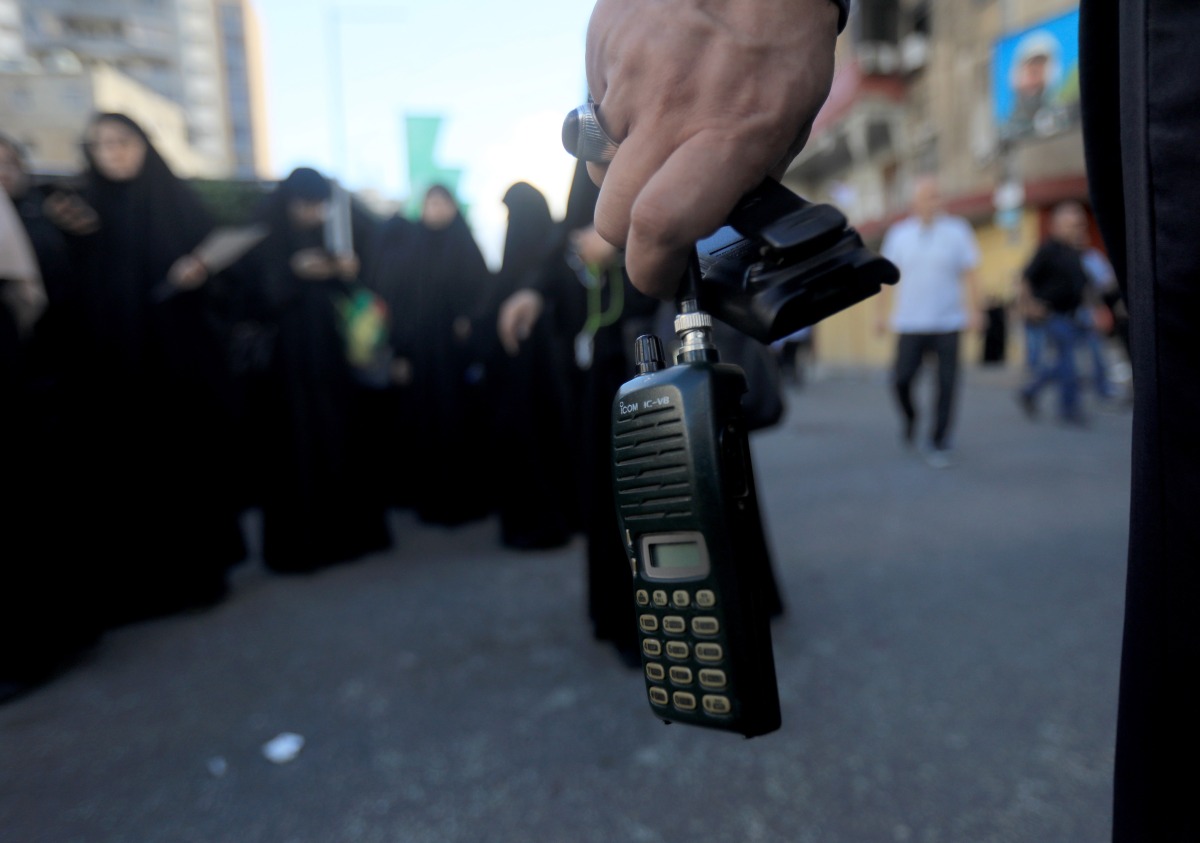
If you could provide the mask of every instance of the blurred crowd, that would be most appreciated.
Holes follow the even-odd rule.
[[[145,132],[127,116],[101,113],[89,121],[83,140],[86,167],[76,178],[34,182],[19,145],[0,136],[0,424],[9,504],[0,509],[0,699],[42,681],[117,625],[216,604],[227,596],[230,570],[247,558],[246,512],[260,512],[262,562],[273,572],[303,574],[384,550],[393,543],[388,510],[410,509],[425,523],[452,526],[496,516],[503,545],[518,549],[552,548],[586,535],[588,615],[594,632],[632,666],[640,663],[625,554],[618,535],[610,478],[611,398],[633,371],[628,355],[641,332],[670,336],[669,313],[628,284],[620,254],[596,233],[593,220],[598,190],[579,166],[562,220],[554,220],[545,196],[525,182],[507,190],[508,227],[501,268],[491,273],[450,190],[434,185],[422,199],[419,217],[377,218],[322,173],[300,167],[262,196],[255,212],[221,227],[191,185],[174,175]],[[919,427],[910,384],[923,357],[938,356],[938,388],[930,429],[930,463],[947,467],[960,332],[982,327],[974,273],[979,253],[968,223],[941,214],[931,180],[917,184],[913,216],[890,232],[883,249],[903,273],[892,324],[899,343],[893,380],[907,445]],[[1048,239],[1024,272],[1019,299],[1034,380],[1019,394],[1022,408],[1032,415],[1040,389],[1058,381],[1064,419],[1078,420],[1076,347],[1088,345],[1097,392],[1111,396],[1093,325],[1080,320],[1098,296],[1116,293],[1111,270],[1087,242],[1083,210],[1070,204],[1056,213]],[[719,325],[723,359],[742,364],[751,387],[744,403],[750,429],[773,425],[782,413],[778,360],[762,347]],[[812,352],[810,332],[783,347]],[[769,584],[774,612],[784,611],[774,581]]]
[[[419,219],[378,219],[315,169],[298,168],[263,197],[253,217],[219,228],[191,185],[174,175],[142,128],[123,114],[100,114],[85,129],[85,169],[75,180],[34,183],[18,144],[0,139],[0,217],[5,255],[0,270],[0,375],[7,504],[0,525],[2,651],[0,681],[8,694],[42,680],[114,626],[214,604],[227,596],[229,571],[247,557],[244,513],[260,511],[262,562],[276,573],[306,573],[359,558],[391,545],[388,509],[409,507],[423,522],[451,526],[497,515],[503,544],[520,549],[559,547],[580,531],[589,535],[589,557],[621,564],[590,567],[589,610],[597,637],[632,651],[634,628],[626,564],[615,533],[607,458],[610,399],[629,371],[625,351],[652,320],[658,304],[628,286],[616,251],[591,228],[597,190],[579,169],[563,220],[554,220],[544,195],[527,183],[514,184],[503,198],[510,214],[502,267],[490,272],[450,191],[437,185],[424,196]]]

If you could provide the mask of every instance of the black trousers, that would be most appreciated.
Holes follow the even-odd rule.
[[[925,358],[931,355],[936,358],[937,387],[935,398],[935,419],[930,442],[936,450],[946,448],[953,414],[958,374],[959,332],[942,333],[899,333],[893,379],[896,398],[907,425],[915,425],[917,416],[912,397],[913,382]]]
[[[1114,265],[1124,286],[1130,317],[1131,360],[1135,387],[1130,535],[1114,781],[1114,841],[1200,841],[1200,812],[1194,803],[1200,787],[1200,686],[1194,681],[1200,662],[1200,522],[1195,513],[1200,496],[1200,307],[1200,169],[1197,165],[1197,139],[1200,135],[1200,52],[1194,43],[1200,28],[1200,3],[1190,0],[1084,0],[1081,7],[1081,74],[1085,143],[1092,200]]]

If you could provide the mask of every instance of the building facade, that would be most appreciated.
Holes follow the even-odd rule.
[[[815,122],[810,142],[786,175],[788,186],[813,200],[831,202],[841,208],[869,242],[878,243],[887,227],[906,213],[911,189],[918,176],[936,174],[948,212],[966,216],[975,227],[982,254],[980,276],[984,297],[995,302],[1011,301],[1023,265],[1038,243],[1049,206],[1064,199],[1087,200],[1078,106],[1077,0],[855,0],[846,32],[839,41],[836,73],[829,99]],[[834,364],[876,365],[889,359],[893,342],[876,331],[878,303],[868,303],[821,324],[818,343],[820,358]],[[976,359],[977,348],[967,347],[968,359]]]
[[[74,72],[88,78],[98,70],[106,85],[116,72],[156,98],[176,105],[183,116],[188,154],[180,156],[189,163],[176,162],[191,175],[214,177],[257,174],[266,163],[258,32],[247,0],[18,0],[24,69],[9,71],[35,78],[9,81],[10,91],[37,86],[39,76],[54,77]],[[129,102],[107,103],[114,110],[124,111],[139,120],[162,119],[161,109],[153,108],[147,114],[137,111],[150,99],[134,95]],[[38,127],[40,100],[20,119],[25,131],[44,139],[47,130]],[[62,160],[42,157],[41,143],[31,150],[35,163],[52,170],[62,167]],[[73,127],[76,142],[89,113],[83,111]],[[4,45],[4,6],[0,6],[0,50]],[[47,103],[47,111],[56,111],[57,103]],[[57,123],[55,116],[47,113],[48,124]],[[84,77],[77,88],[92,84]]]

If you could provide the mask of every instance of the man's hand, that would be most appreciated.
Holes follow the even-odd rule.
[[[608,166],[589,164],[589,173],[602,188],[596,211],[596,228],[607,241],[627,249],[626,265],[634,286],[659,298],[671,298],[686,267],[688,249],[723,223],[738,200],[769,174],[779,178],[806,141],[813,119],[830,91],[839,8],[830,0],[597,0],[587,35],[587,79],[605,129],[621,146]]]

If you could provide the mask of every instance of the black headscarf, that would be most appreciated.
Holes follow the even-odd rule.
[[[285,264],[292,254],[302,249],[322,247],[324,243],[324,228],[318,225],[306,230],[295,227],[289,214],[289,207],[293,201],[320,202],[328,200],[331,195],[331,188],[327,179],[312,168],[302,167],[294,170],[263,200],[256,215],[258,221],[265,224],[269,231],[267,248],[276,253],[277,262]]]
[[[499,280],[506,294],[522,286],[529,286],[537,280],[531,276],[541,271],[554,246],[555,225],[544,195],[527,182],[518,182],[509,188],[502,200],[508,209],[508,225]]]

